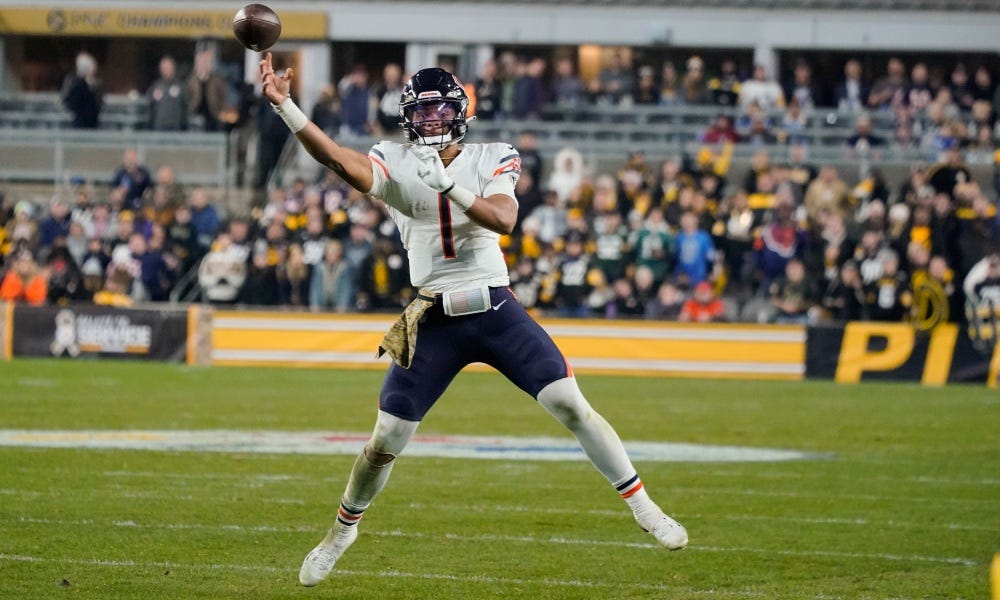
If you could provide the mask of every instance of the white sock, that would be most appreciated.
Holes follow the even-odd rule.
[[[632,475],[621,480],[613,483],[614,486],[631,509],[639,525],[648,532],[664,513],[650,498],[637,474],[633,472]]]
[[[541,405],[574,434],[588,458],[601,473],[612,483],[634,475],[635,471],[618,435],[608,422],[590,406],[581,392],[574,378],[564,378],[548,385],[539,392],[537,399]]]
[[[353,465],[349,480],[338,510],[337,521],[340,525],[349,527],[357,524],[374,499],[387,483],[395,461],[395,456],[400,454],[418,427],[419,422],[404,420],[379,410],[378,416],[372,437]],[[366,450],[374,452],[377,457],[388,457],[388,461],[381,464],[373,464],[366,454]]]

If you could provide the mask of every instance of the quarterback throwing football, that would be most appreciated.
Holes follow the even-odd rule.
[[[629,505],[639,525],[665,547],[674,551],[687,546],[687,531],[651,501],[616,432],[589,404],[579,389],[570,366],[546,332],[522,308],[508,287],[508,273],[498,240],[513,229],[518,211],[514,188],[521,169],[517,149],[504,143],[460,144],[467,130],[468,97],[457,77],[439,68],[420,69],[405,85],[398,106],[407,144],[382,140],[366,154],[338,145],[309,120],[289,97],[291,70],[276,76],[269,52],[260,63],[264,94],[310,154],[358,190],[384,202],[399,229],[409,257],[411,283],[421,291],[385,337],[379,350],[393,357],[381,391],[375,430],[354,464],[334,522],[324,539],[305,558],[299,576],[301,584],[312,587],[327,577],[337,561],[357,537],[358,523],[389,477],[395,458],[403,451],[424,416],[462,368],[476,361],[491,365],[532,397],[573,433],[590,460]]]

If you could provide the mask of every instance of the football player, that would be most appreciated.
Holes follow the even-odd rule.
[[[404,86],[399,107],[406,143],[381,141],[366,154],[338,145],[307,118],[289,97],[292,68],[277,76],[268,53],[260,63],[264,94],[310,154],[358,190],[383,201],[399,230],[409,258],[411,282],[420,292],[379,346],[393,358],[381,390],[375,430],[354,464],[334,522],[324,539],[305,558],[299,576],[301,584],[312,587],[328,576],[337,561],[357,537],[358,522],[388,479],[396,457],[403,451],[424,416],[461,369],[474,361],[491,365],[531,396],[574,434],[590,460],[629,505],[639,525],[672,551],[687,546],[687,531],[650,499],[615,430],[586,402],[568,364],[547,333],[525,311],[509,289],[508,273],[499,244],[499,236],[513,231],[518,208],[514,190],[520,171],[518,150],[504,143],[462,144],[468,125],[468,98],[459,79],[438,67],[419,70]]]

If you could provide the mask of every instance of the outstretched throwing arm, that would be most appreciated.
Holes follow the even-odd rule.
[[[260,62],[260,69],[263,93],[299,140],[302,145],[315,160],[335,172],[349,184],[362,193],[369,193],[373,184],[372,165],[367,155],[350,148],[339,145],[306,117],[290,98],[290,85],[293,73],[290,67],[280,76],[274,72],[271,53],[267,52],[264,58]]]

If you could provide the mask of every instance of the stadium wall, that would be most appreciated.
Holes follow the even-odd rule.
[[[994,339],[949,322],[924,333],[905,323],[853,322],[843,326],[806,327],[789,325],[703,324],[633,321],[542,319],[541,323],[563,351],[575,372],[676,377],[779,380],[830,379],[843,383],[891,380],[936,385],[960,382],[989,382],[995,387],[1000,370],[1000,347]],[[385,369],[389,358],[376,359],[376,349],[395,318],[390,315],[347,315],[219,310],[197,304],[185,309],[120,309],[94,306],[39,307],[5,304],[0,322],[2,357],[122,358],[185,362],[191,365]],[[489,371],[485,365],[472,365],[473,370]]]

